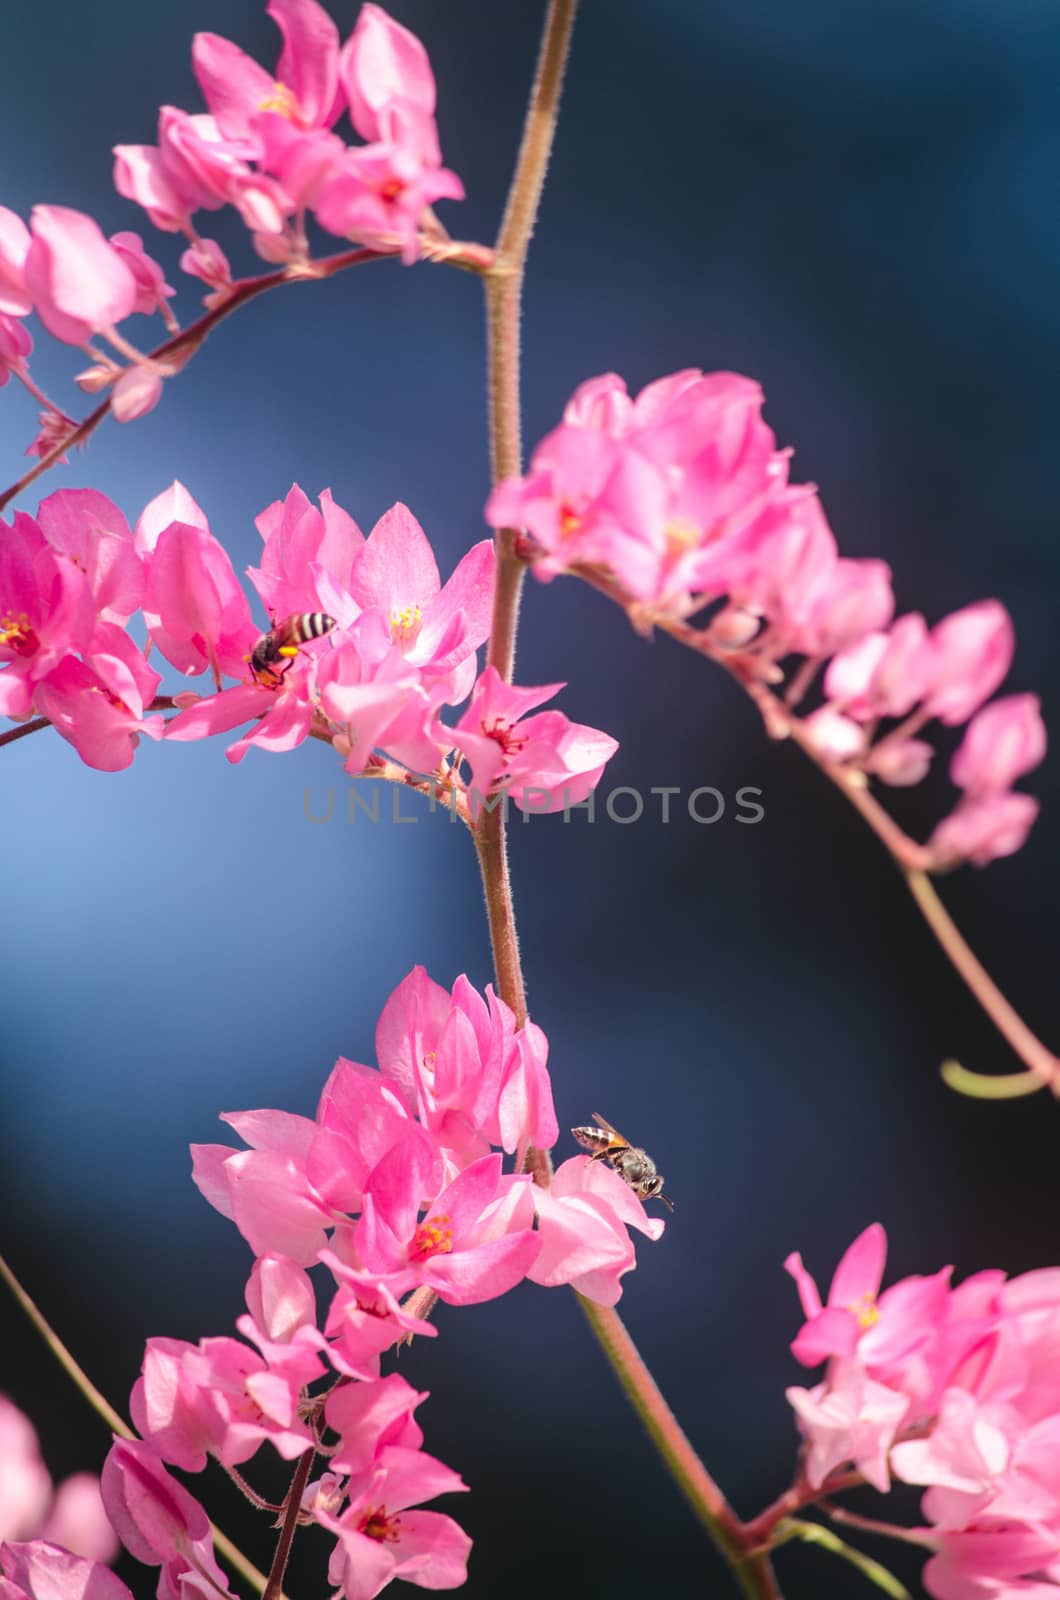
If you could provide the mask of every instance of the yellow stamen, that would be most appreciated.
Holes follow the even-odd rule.
[[[701,529],[683,518],[676,518],[667,523],[664,531],[669,550],[674,554],[678,554],[698,543],[701,536]]]
[[[848,1308],[856,1317],[860,1328],[865,1331],[876,1324],[880,1318],[880,1314],[874,1294],[866,1292],[859,1300],[851,1303]]]
[[[418,634],[422,620],[422,611],[418,605],[410,604],[392,613],[390,622],[393,641],[399,645],[413,643]]]
[[[423,1258],[442,1253],[450,1253],[453,1247],[452,1230],[448,1225],[450,1221],[448,1213],[430,1217],[418,1227],[412,1243],[410,1254]]]
[[[273,88],[273,93],[259,102],[258,110],[264,112],[272,111],[291,121],[298,120],[299,108],[297,98],[291,89],[286,85],[277,81]]]

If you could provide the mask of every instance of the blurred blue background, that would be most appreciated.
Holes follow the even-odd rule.
[[[635,386],[685,364],[747,371],[765,384],[768,419],[822,499],[846,553],[891,560],[901,608],[939,614],[991,593],[1011,608],[1020,638],[1009,689],[1040,691],[1057,726],[1060,295],[1060,18],[1051,5],[945,0],[851,9],[767,0],[587,0],[577,33],[556,157],[533,250],[526,308],[528,442],[540,437],[583,377],[615,368]],[[1060,1120],[1048,1097],[998,1107],[957,1100],[936,1073],[946,1054],[986,1072],[1018,1067],[938,953],[881,848],[793,749],[771,746],[736,687],[663,641],[645,645],[598,596],[560,582],[528,588],[517,669],[523,683],[568,679],[563,708],[622,740],[608,784],[763,789],[765,821],[634,825],[541,819],[513,829],[513,870],[533,1015],[548,1030],[562,1128],[599,1109],[656,1156],[679,1209],[661,1244],[645,1249],[619,1308],[690,1435],[738,1507],[749,1515],[788,1483],[795,1438],[783,1386],[804,1380],[786,1349],[800,1318],[781,1260],[796,1247],[825,1281],[843,1247],[873,1218],[888,1226],[893,1272],[1028,1268],[1057,1261]],[[0,1146],[4,1249],[99,1384],[123,1404],[147,1335],[227,1333],[240,1309],[250,1252],[190,1185],[187,1144],[224,1137],[217,1111],[273,1105],[309,1113],[336,1054],[372,1060],[374,1020],[393,985],[418,961],[441,981],[490,979],[489,951],[472,849],[439,813],[408,826],[343,822],[346,782],[323,747],[228,767],[221,742],[142,750],[126,775],[89,772],[60,740],[41,736],[3,750],[5,915]],[[253,516],[297,480],[312,495],[327,485],[366,529],[398,497],[421,517],[447,573],[482,529],[487,480],[479,284],[461,273],[388,265],[262,299],[222,328],[146,421],[107,426],[45,486],[92,484],[130,516],[177,476],[190,488],[241,570],[258,552]],[[473,1492],[452,1508],[476,1538],[468,1595],[730,1592],[696,1525],[645,1443],[570,1296],[525,1287],[499,1304],[437,1316],[442,1336],[402,1357],[402,1371],[433,1396],[421,1413],[429,1448],[462,1472]],[[136,0],[100,0],[94,7],[9,7],[4,19],[3,202],[24,214],[39,200],[89,209],[109,231],[143,221],[110,187],[110,145],[151,140],[160,102],[199,108],[188,51],[196,27],[227,34],[271,66],[277,34],[254,4],[219,0],[146,8]],[[443,217],[457,236],[492,238],[511,168],[543,5],[536,0],[394,0],[394,13],[427,41],[439,80],[442,148],[470,194]],[[942,892],[1004,988],[1055,1043],[1056,759],[1026,784],[1045,802],[1040,827],[1017,859],[946,881]],[[35,1417],[55,1473],[99,1464],[105,1431],[5,1305],[0,1381]],[[863,1580],[799,1549],[780,1557],[788,1597],[854,1595]],[[5,482],[18,476],[35,409],[12,384],[0,407]],[[902,820],[923,837],[952,798],[945,776],[900,800]],[[41,339],[36,377],[80,415],[69,356]],[[264,1563],[271,1542],[222,1481],[212,1506]],[[143,230],[194,317],[198,288],[176,272],[177,241]],[[241,273],[258,270],[241,234],[210,219]],[[324,1581],[311,1554],[288,1586],[297,1595]],[[336,820],[313,827],[302,808],[322,809],[336,787]],[[918,1562],[877,1549],[914,1581]],[[345,33],[357,7],[333,7]]]

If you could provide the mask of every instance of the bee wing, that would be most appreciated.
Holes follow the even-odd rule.
[[[610,1135],[621,1145],[629,1148],[629,1141],[611,1124],[601,1114],[593,1112],[593,1121],[603,1130]]]

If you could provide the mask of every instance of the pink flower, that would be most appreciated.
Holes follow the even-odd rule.
[[[328,1576],[350,1600],[369,1600],[396,1576],[432,1588],[453,1587],[464,1581],[470,1541],[450,1519],[435,1513],[407,1511],[418,1501],[465,1488],[458,1475],[420,1450],[423,1435],[412,1413],[427,1396],[412,1389],[402,1377],[393,1374],[377,1382],[355,1384],[331,1391],[326,1404],[326,1423],[341,1436],[331,1466],[349,1477],[350,1507],[338,1518],[322,1507],[315,1510],[316,1519],[338,1535],[340,1539]]]
[[[381,1450],[394,1446],[417,1451],[422,1444],[424,1435],[413,1414],[429,1396],[427,1392],[416,1392],[400,1374],[393,1373],[376,1382],[332,1388],[325,1402],[325,1417],[329,1428],[340,1436],[333,1460],[336,1471],[348,1477],[361,1478],[370,1475]]]
[[[953,757],[950,774],[954,784],[972,794],[988,794],[1006,790],[1020,777],[1041,763],[1046,751],[1046,731],[1041,718],[1039,698],[1031,693],[1004,697],[989,704],[970,721],[961,744]]]
[[[131,231],[120,231],[110,236],[110,244],[129,269],[136,283],[137,295],[134,311],[143,314],[149,314],[164,309],[166,299],[173,296],[176,291],[166,283],[162,266],[145,252],[141,235]]]
[[[923,618],[915,612],[900,617],[886,633],[871,631],[835,655],[825,674],[825,690],[830,699],[840,702],[847,714],[866,721],[879,716],[904,717],[927,691],[935,671],[935,647]]]
[[[204,298],[204,304],[210,309],[220,303],[226,296],[232,285],[232,272],[227,258],[217,241],[199,237],[180,257],[180,266],[183,271],[198,278],[214,292]]]
[[[229,557],[207,527],[175,520],[159,535],[149,562],[144,608],[152,640],[172,664],[187,675],[212,669],[219,684],[221,674],[237,677],[245,673],[245,661],[258,636],[245,595],[234,574]]]
[[[436,102],[436,86],[427,53],[421,41],[374,3],[363,4],[354,30],[342,51],[341,72],[349,103],[351,120],[360,136],[368,141],[388,141],[395,137],[394,119],[400,118],[398,133],[414,118],[432,123]]]
[[[0,313],[13,317],[21,317],[29,314],[33,309],[32,297],[26,287],[24,275],[25,261],[31,242],[31,235],[20,217],[8,208],[0,206]]]
[[[18,318],[0,312],[0,387],[5,387],[12,374],[21,375],[25,370],[25,363],[33,348],[33,341],[29,332]]]
[[[796,1251],[783,1264],[796,1283],[807,1320],[790,1347],[801,1364],[812,1367],[829,1358],[855,1356],[877,1378],[902,1389],[915,1365],[912,1358],[934,1340],[947,1299],[949,1267],[928,1278],[909,1277],[879,1294],[888,1245],[881,1225],[872,1223],[846,1250],[833,1276],[826,1305],[822,1307],[819,1292]]]
[[[111,398],[111,412],[117,422],[122,423],[136,420],[152,411],[161,399],[164,385],[162,375],[143,364],[136,364],[125,369],[114,383]]]
[[[148,1339],[141,1377],[133,1387],[129,1407],[138,1431],[164,1459],[189,1471],[201,1471],[210,1453],[230,1467],[248,1460],[267,1439],[285,1461],[297,1458],[313,1440],[299,1413],[300,1387],[325,1370],[311,1350],[301,1350],[302,1361],[277,1367],[240,1340],[223,1337],[202,1340],[196,1345],[170,1338]]]
[[[806,1473],[811,1486],[818,1489],[834,1469],[851,1462],[880,1493],[889,1490],[888,1453],[899,1429],[911,1409],[910,1397],[868,1377],[859,1363],[841,1362],[839,1374],[810,1390],[790,1386],[785,1392],[808,1446]]]
[[[106,240],[95,221],[84,213],[64,207],[38,206],[33,209],[30,225],[33,237],[24,262],[25,282],[39,316],[52,335],[66,344],[82,345],[95,333],[105,332],[134,311],[139,291],[134,276],[118,251]]]
[[[0,1593],[4,1600],[132,1600],[131,1592],[121,1580],[104,1565],[77,1556],[52,1544],[38,1540],[25,1543],[5,1543],[0,1548]]]
[[[274,75],[268,73],[231,41],[210,33],[196,34],[192,49],[193,68],[207,104],[225,138],[248,139],[258,136],[260,118],[271,115],[289,120],[296,128],[329,128],[344,108],[339,81],[339,38],[333,19],[313,0],[271,0],[266,9],[283,34],[284,46]]]
[[[119,1545],[103,1508],[98,1477],[82,1472],[69,1476],[56,1489],[40,1455],[37,1434],[30,1420],[11,1402],[0,1394],[0,1541],[42,1539],[88,1561],[113,1562]]]
[[[500,1156],[488,1155],[466,1167],[423,1208],[422,1199],[430,1174],[430,1160],[418,1146],[405,1144],[394,1147],[379,1163],[366,1184],[361,1217],[355,1228],[354,1247],[363,1270],[388,1280],[397,1295],[422,1283],[450,1304],[472,1305],[504,1294],[526,1276],[541,1246],[532,1226],[534,1210],[529,1177],[502,1175]]]
[[[183,184],[179,175],[167,170],[159,146],[139,145],[120,145],[113,148],[115,160],[113,178],[117,193],[141,206],[154,226],[168,232],[190,231],[191,213],[198,208],[197,189],[185,174]]]
[[[496,561],[491,540],[479,542],[463,557],[443,588],[432,549],[421,527],[408,508],[399,502],[380,518],[354,560],[348,586],[353,600],[363,609],[377,608],[384,614],[393,642],[410,662],[431,675],[449,672],[468,660],[489,635]]]
[[[373,1274],[360,1272],[344,1263],[333,1251],[323,1250],[319,1258],[338,1279],[338,1288],[332,1299],[325,1327],[328,1343],[328,1359],[339,1373],[364,1381],[378,1380],[380,1371],[380,1355],[410,1335],[437,1337],[438,1327],[403,1309],[400,1301],[388,1285]]]
[[[382,249],[400,248],[406,264],[416,261],[419,249],[418,230],[425,210],[441,199],[464,199],[464,187],[455,173],[434,164],[424,166],[418,146],[422,141],[418,124],[415,145],[392,143],[369,145],[347,151],[342,166],[324,184],[315,203],[316,220],[328,231]]]
[[[10,530],[0,519],[0,667],[0,715],[24,717],[31,709],[37,684],[56,668],[65,657],[85,647],[96,623],[96,608],[88,582],[75,563],[56,553],[48,544],[37,523],[24,513],[16,513]]]
[[[665,1229],[664,1219],[647,1217],[642,1201],[615,1171],[587,1157],[576,1156],[563,1163],[555,1172],[550,1188],[535,1187],[533,1193],[541,1245],[540,1254],[527,1273],[531,1281],[549,1287],[567,1283],[586,1297],[604,1305],[614,1305],[622,1294],[620,1278],[635,1266],[635,1250],[627,1228],[634,1227],[655,1241]]]
[[[929,770],[935,753],[933,747],[923,740],[907,739],[892,743],[885,741],[880,745],[871,749],[863,764],[864,769],[890,785],[900,787],[912,786],[920,782]]]
[[[129,525],[121,511],[104,495],[92,489],[59,490],[41,502],[37,515],[38,526],[51,547],[66,556],[85,573],[102,621],[124,623],[141,606],[146,580],[144,562],[136,550]]]
[[[366,767],[376,747],[384,747],[394,758],[417,770],[433,770],[442,752],[431,731],[432,705],[416,670],[392,644],[381,614],[375,611],[360,616],[352,626],[331,636],[331,645],[315,673],[322,711],[330,721],[336,750],[345,756],[345,770],[356,775]]]
[[[970,794],[936,827],[927,844],[941,867],[966,860],[979,867],[1017,852],[1024,844],[1040,809],[1038,800],[1021,792]]]
[[[222,1117],[251,1148],[243,1152],[219,1145],[192,1145],[193,1181],[210,1204],[235,1223],[257,1256],[271,1254],[287,1257],[302,1266],[311,1265],[326,1242],[324,1230],[340,1220],[325,1203],[307,1175],[306,1163],[317,1125],[309,1119],[278,1111],[262,1111],[226,1114]]]
[[[128,635],[114,624],[100,622],[87,647],[84,662],[68,655],[36,686],[35,707],[50,719],[57,732],[72,744],[88,767],[110,772],[126,769],[131,763],[142,733],[159,740],[165,731],[163,718],[143,715],[159,687],[160,677],[146,662]]]
[[[37,1434],[30,1420],[5,1397],[0,1396],[0,1540],[28,1538],[35,1534],[43,1524],[52,1495],[52,1480],[40,1455]]]
[[[811,655],[827,656],[849,645],[867,633],[886,627],[893,615],[894,601],[890,569],[886,562],[875,560],[851,560],[840,556],[828,576],[825,586],[813,602],[800,647]]]
[[[1005,608],[997,600],[984,600],[946,617],[931,631],[936,663],[924,705],[925,712],[950,726],[963,722],[993,693],[1007,674],[1014,652],[1014,635],[1011,621]]]
[[[340,593],[348,592],[352,565],[365,540],[353,518],[333,501],[330,490],[321,491],[319,511],[297,485],[293,485],[284,501],[275,501],[254,521],[264,542],[260,566],[248,568],[248,574],[269,614],[278,618],[297,613],[319,610],[335,615],[340,622],[352,620],[330,610],[331,594],[327,598],[318,591],[317,575],[323,573]]]
[[[562,713],[555,710],[528,716],[535,708],[554,696],[563,685],[556,684],[535,688],[508,686],[492,665],[478,678],[469,707],[451,734],[471,765],[470,804],[475,815],[493,789],[501,785],[523,811],[554,811],[582,802],[597,784],[608,761],[618,748],[617,741],[599,730],[572,722]]]
[[[512,1010],[487,987],[485,1000],[463,975],[455,982],[451,996],[418,966],[391,994],[380,1017],[375,1039],[381,1072],[460,1166],[485,1154],[491,1143],[521,1156],[528,1144],[549,1149],[559,1135],[546,1065],[549,1046],[543,1032],[531,1022],[517,1030]]]
[[[866,749],[866,732],[858,723],[838,710],[835,705],[826,703],[802,720],[803,731],[816,754],[831,762],[842,762],[860,757]]]
[[[157,1589],[158,1600],[188,1600],[189,1596],[229,1595],[227,1580],[215,1560],[209,1518],[199,1502],[169,1474],[159,1455],[149,1444],[136,1440],[116,1439],[104,1465],[101,1488],[109,1517],[127,1550],[142,1564],[161,1567]],[[88,1592],[83,1600],[95,1600]]]
[[[328,1579],[347,1600],[371,1600],[395,1578],[434,1590],[456,1588],[466,1582],[471,1541],[454,1520],[440,1513],[408,1509],[422,1501],[467,1488],[460,1476],[427,1454],[395,1445],[383,1448],[361,1490],[339,1518],[319,1510],[317,1520],[339,1538],[329,1566]]]

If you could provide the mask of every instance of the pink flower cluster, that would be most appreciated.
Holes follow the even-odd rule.
[[[156,228],[185,234],[190,244],[180,260],[184,271],[208,284],[210,308],[223,302],[234,288],[230,265],[217,242],[198,236],[191,219],[197,211],[236,207],[261,258],[307,271],[306,215],[311,213],[326,231],[414,261],[420,251],[420,229],[428,226],[445,239],[429,208],[439,199],[464,197],[460,179],[442,166],[435,116],[434,76],[423,43],[375,4],[364,4],[350,38],[341,47],[335,23],[315,0],[271,0],[267,8],[284,37],[275,75],[265,70],[228,39],[201,33],[193,41],[193,66],[209,110],[195,115],[167,105],[160,111],[157,145],[122,145],[115,149],[115,184],[121,194],[141,205]],[[133,420],[153,409],[174,366],[142,356],[117,329],[130,314],[160,311],[171,334],[179,328],[166,302],[175,293],[135,232],[121,231],[106,238],[94,218],[70,207],[37,205],[27,226],[17,214],[0,206],[0,387],[14,374],[45,404],[40,434],[27,453],[45,455],[75,426],[36,390],[26,365],[34,344],[24,320],[32,311],[58,341],[88,350],[94,362],[77,380],[89,393],[112,388],[112,412],[119,422]],[[363,144],[351,148],[332,129],[346,110]],[[110,340],[129,365],[123,365],[87,343],[96,334]]]
[[[380,770],[385,756],[411,772],[436,774],[436,791],[472,815],[500,791],[526,810],[555,810],[586,798],[617,746],[614,740],[553,710],[529,714],[563,685],[532,689],[506,685],[492,668],[478,676],[476,651],[489,634],[495,555],[488,539],[472,548],[443,587],[429,542],[408,509],[398,504],[382,517],[368,538],[325,490],[318,508],[296,487],[257,519],[263,542],[260,565],[249,572],[264,605],[275,619],[324,612],[331,629],[294,650],[281,672],[255,676],[249,662],[261,634],[227,554],[208,528],[207,517],[182,485],[176,484],[148,504],[132,531],[119,509],[95,490],[62,490],[42,501],[36,519],[17,513],[12,526],[0,522],[0,712],[12,718],[47,716],[90,765],[106,771],[129,766],[140,734],[186,741],[252,724],[227,753],[237,763],[251,746],[273,751],[293,749],[311,735],[332,743],[351,774]],[[180,714],[168,724],[147,714],[162,679],[124,628],[141,609],[148,645],[185,676],[210,672],[220,692],[205,698],[183,693]],[[455,728],[441,722],[440,708],[469,699]],[[242,680],[222,690],[225,677]]]
[[[940,868],[966,858],[979,865],[1020,848],[1037,813],[1037,802],[1011,785],[1041,761],[1046,741],[1035,695],[1012,696],[978,711],[1007,675],[1014,644],[1011,621],[996,599],[969,606],[930,628],[916,612],[893,620],[895,602],[886,562],[842,557],[813,487],[789,482],[789,457],[762,418],[760,386],[743,376],[688,369],[652,382],[633,400],[620,377],[610,373],[581,384],[567,405],[562,423],[537,446],[527,475],[500,483],[485,510],[490,525],[525,530],[524,550],[536,575],[546,580],[566,570],[604,579],[643,627],[713,609],[699,638],[706,648],[726,655],[741,676],[773,686],[784,681],[786,663],[801,656],[785,697],[793,712],[825,661],[824,702],[800,723],[817,754],[855,774],[898,786],[917,783],[928,771],[933,749],[915,735],[932,719],[953,727],[973,717],[950,771],[964,798],[931,837],[929,853]]]
[[[306,1490],[303,1511],[337,1538],[330,1581],[349,1600],[369,1600],[394,1577],[440,1589],[463,1582],[469,1540],[448,1517],[408,1508],[464,1485],[447,1467],[421,1452],[422,1434],[411,1415],[422,1399],[399,1375],[381,1376],[381,1356],[414,1334],[436,1336],[425,1316],[436,1298],[456,1307],[496,1298],[526,1279],[548,1286],[568,1283],[605,1304],[619,1299],[622,1275],[635,1265],[630,1226],[655,1239],[663,1229],[618,1174],[580,1154],[561,1165],[547,1190],[519,1171],[528,1145],[547,1149],[557,1138],[544,1033],[529,1020],[522,1027],[491,989],[481,996],[463,977],[447,992],[418,967],[393,991],[376,1029],[378,1069],[340,1058],[324,1087],[315,1119],[265,1109],[224,1116],[248,1147],[193,1146],[195,1182],[208,1200],[235,1224],[256,1255],[237,1338],[149,1339],[130,1408],[143,1445],[118,1445],[103,1479],[105,1496],[120,1476],[131,1516],[145,1471],[157,1480],[162,1461],[194,1473],[213,1455],[229,1468],[244,1464],[267,1440],[285,1460],[295,1460],[331,1432],[326,1473]],[[319,1316],[313,1269],[325,1273],[327,1305]],[[139,1551],[108,1497],[112,1521],[135,1555]],[[516,1172],[505,1174],[497,1147],[515,1157]]]
[[[1060,1269],[1036,1270],[1010,1281],[999,1271],[982,1271],[953,1289],[948,1267],[929,1277],[909,1277],[880,1292],[886,1253],[885,1231],[877,1224],[865,1230],[840,1260],[825,1305],[797,1253],[784,1264],[797,1284],[806,1320],[791,1348],[805,1366],[828,1362],[825,1380],[813,1388],[787,1390],[806,1442],[805,1474],[811,1489],[820,1489],[832,1473],[851,1464],[875,1488],[886,1493],[892,1476],[927,1489],[922,1507],[929,1526],[913,1531],[934,1553],[923,1574],[927,1590],[938,1600],[997,1600],[1054,1596],[1060,1591],[1060,1340]]]
[[[28,1418],[4,1396],[0,1395],[0,1541],[38,1539],[61,1545],[78,1556],[104,1563],[112,1561],[119,1545],[108,1520],[101,1500],[99,1480],[90,1473],[76,1473],[55,1487],[41,1455],[36,1431]]]
[[[124,627],[143,602],[148,566],[123,515],[104,495],[92,490],[68,490],[55,493],[40,504],[37,519],[17,512],[10,526],[0,518],[0,714],[22,720],[35,712],[48,718],[90,766],[112,772],[130,764],[140,732],[158,740],[165,730],[162,718],[145,715],[162,681]]]
[[[442,166],[435,116],[436,85],[424,45],[376,4],[364,4],[350,38],[341,47],[337,27],[316,0],[269,0],[267,10],[283,34],[283,48],[274,73],[262,68],[231,41],[210,33],[197,34],[192,45],[193,68],[209,111],[193,115],[168,105],[160,110],[157,145],[118,145],[114,180],[120,193],[142,205],[157,228],[187,234],[192,244],[181,265],[216,287],[223,258],[214,242],[199,240],[190,223],[194,212],[235,206],[263,259],[284,263],[306,257],[304,218],[310,212],[326,231],[416,259],[418,227],[435,200],[463,198],[461,180]],[[367,143],[353,148],[331,130],[347,109],[355,132]]]

